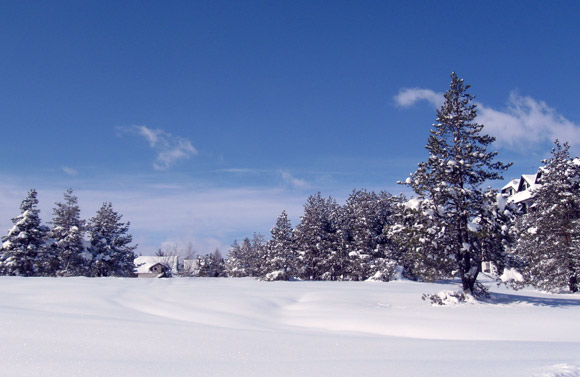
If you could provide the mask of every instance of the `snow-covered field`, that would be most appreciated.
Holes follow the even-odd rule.
[[[580,376],[580,295],[551,295],[528,290],[514,292],[492,285],[494,303],[471,303],[435,308],[420,298],[422,294],[457,288],[451,284],[427,284],[405,281],[385,283],[357,282],[262,282],[249,279],[202,279],[28,278],[1,277],[0,282],[0,376],[299,376]]]

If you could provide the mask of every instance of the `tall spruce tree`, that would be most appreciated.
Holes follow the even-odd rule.
[[[39,215],[40,211],[38,207],[37,191],[33,189],[28,192],[27,197],[23,200],[20,206],[21,214],[12,220],[14,226],[11,228],[6,236],[2,238],[2,246],[0,260],[0,271],[3,275],[26,276],[40,276],[50,274],[49,267],[53,258],[51,258],[45,246],[48,229],[42,224]]]
[[[295,267],[295,262],[296,254],[295,241],[293,233],[293,229],[285,211],[283,211],[277,220],[275,225],[271,230],[271,239],[267,242],[265,250],[266,255],[264,263],[263,273],[262,277],[266,280],[287,280],[296,276]]]
[[[333,198],[325,199],[318,193],[309,197],[304,207],[304,213],[295,231],[298,258],[298,273],[301,278],[307,280],[334,280],[342,274],[347,260],[338,256],[339,250],[340,231],[338,219],[339,206]]]
[[[88,251],[91,256],[88,271],[89,276],[97,277],[106,276],[129,277],[134,275],[134,263],[135,255],[134,251],[137,246],[130,245],[132,241],[132,237],[128,232],[130,223],[123,223],[119,220],[123,217],[113,210],[111,202],[108,202],[103,204],[94,217],[90,219],[87,228],[90,239],[90,244]]]
[[[190,271],[190,276],[203,277],[226,277],[225,262],[218,248],[214,252],[209,254],[196,256],[194,264],[192,267],[192,271]]]
[[[496,139],[481,132],[484,126],[475,122],[477,113],[476,105],[471,101],[475,98],[466,91],[470,88],[456,74],[452,72],[450,88],[445,94],[445,100],[441,108],[437,110],[437,124],[433,124],[426,148],[430,154],[428,160],[420,163],[417,170],[405,183],[411,187],[423,203],[423,209],[417,215],[429,214],[429,221],[421,221],[425,226],[424,231],[410,232],[416,244],[431,245],[419,255],[423,258],[433,259],[435,270],[439,270],[444,275],[448,274],[448,261],[452,262],[453,268],[461,279],[463,290],[469,293],[475,293],[476,280],[481,268],[481,250],[477,232],[471,229],[470,224],[473,219],[480,214],[485,203],[482,185],[489,180],[503,179],[501,172],[506,170],[511,164],[494,161],[498,152],[488,152],[487,147]],[[438,259],[442,261],[440,270],[437,265]]]
[[[519,220],[517,228],[518,240],[514,249],[519,264],[518,269],[524,277],[524,282],[545,290],[554,290],[567,289],[572,292],[578,292],[580,281],[580,160],[570,158],[568,143],[562,145],[556,139],[551,158],[542,162],[546,165],[541,171],[541,186],[533,191],[534,203],[530,211]]]
[[[235,240],[229,252],[225,264],[226,270],[228,277],[259,277],[261,268],[264,249],[264,241],[263,236],[255,233],[252,240],[247,237],[243,239],[241,246]]]
[[[244,252],[236,239],[232,245],[228,252],[228,255],[225,264],[226,273],[228,277],[244,277],[248,276],[248,270],[246,258]],[[244,241],[245,244],[250,245],[250,240],[246,238]],[[245,249],[246,249],[250,246],[246,246]]]
[[[361,190],[353,190],[342,209],[342,241],[343,255],[349,260],[345,278],[351,280],[365,280],[374,276],[378,279],[389,280],[393,273],[392,263],[388,263],[386,255],[391,253],[388,247],[388,239],[383,231],[386,225],[390,223],[392,214],[393,200],[391,195],[385,192],[378,193]],[[390,266],[387,270],[383,270],[386,266]]]
[[[80,217],[80,211],[77,198],[73,193],[73,189],[68,189],[64,194],[64,202],[55,203],[56,206],[53,210],[53,215],[52,226],[49,233],[49,237],[52,242],[50,246],[54,251],[59,261],[56,273],[59,276],[72,276],[83,275],[85,268],[85,261],[83,257],[84,248],[83,243],[83,237],[85,229],[85,223]]]
[[[452,275],[456,264],[453,255],[441,249],[454,242],[450,238],[452,234],[446,232],[446,228],[442,226],[437,211],[433,210],[433,205],[430,199],[417,198],[406,201],[401,197],[393,216],[393,222],[385,227],[385,231],[389,239],[393,244],[393,259],[397,261],[398,265],[403,267],[403,274],[406,278],[430,281]]]

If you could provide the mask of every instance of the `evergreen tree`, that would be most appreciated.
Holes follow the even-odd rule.
[[[445,247],[453,242],[446,230],[441,224],[430,200],[414,198],[408,201],[403,200],[397,205],[393,218],[393,223],[388,225],[385,230],[388,237],[393,244],[394,253],[393,258],[403,269],[403,276],[408,278],[429,281],[444,277],[451,276],[455,267],[455,261],[452,254],[446,252]]]
[[[128,232],[130,223],[123,223],[119,220],[123,217],[114,211],[110,202],[102,204],[95,217],[91,218],[87,227],[90,238],[90,244],[88,251],[91,257],[89,262],[88,275],[95,277],[108,276],[129,277],[134,275],[134,263],[135,255],[134,251],[137,246],[131,246],[132,237]]]
[[[309,197],[304,207],[304,214],[301,218],[301,221],[296,228],[295,235],[299,257],[298,275],[302,278],[308,280],[334,280],[342,274],[345,260],[338,255],[340,235],[338,220],[338,215],[339,208],[335,200],[330,197],[326,199],[322,198],[320,192]]]
[[[254,233],[252,239],[251,244],[247,253],[248,257],[249,265],[248,275],[252,277],[258,277],[262,276],[266,261],[266,245],[264,236],[258,233]]]
[[[295,260],[296,256],[295,243],[292,226],[284,210],[277,220],[276,224],[271,230],[272,238],[266,243],[266,254],[262,277],[266,280],[287,280],[295,276]]]
[[[578,292],[580,281],[580,160],[570,158],[568,143],[562,145],[556,140],[551,158],[542,162],[547,165],[542,169],[541,186],[534,191],[534,203],[530,211],[521,218],[518,223],[518,240],[515,247],[515,254],[519,261],[518,271],[523,275],[524,282],[545,290],[557,290],[566,288],[572,292]]]
[[[251,276],[252,271],[250,258],[254,258],[251,255],[252,251],[252,247],[250,239],[246,237],[242,242],[241,247],[238,243],[236,239],[230,248],[225,265],[227,276],[232,277],[246,277]]]
[[[53,214],[52,227],[49,233],[49,237],[52,242],[51,247],[58,258],[58,265],[55,272],[57,276],[75,276],[84,274],[85,265],[85,261],[83,257],[84,248],[83,243],[83,236],[85,229],[84,221],[80,217],[80,211],[77,198],[73,193],[72,189],[68,189],[64,194],[64,202],[58,202],[53,210]]]
[[[8,235],[2,238],[2,250],[0,260],[0,271],[3,275],[26,276],[39,276],[49,274],[49,266],[52,259],[46,249],[45,245],[48,229],[42,225],[39,215],[40,211],[38,207],[37,191],[32,188],[20,206],[21,214],[12,220],[14,226],[9,230]]]
[[[348,260],[345,278],[351,280],[365,280],[374,276],[382,280],[391,279],[394,265],[386,255],[389,254],[388,239],[383,231],[386,225],[391,223],[393,200],[390,194],[383,192],[379,194],[362,190],[355,190],[348,198],[342,210],[342,248],[345,250],[343,254]],[[381,270],[388,266],[387,270]]]
[[[216,250],[211,254],[210,255],[211,273],[211,277],[225,277],[226,275],[225,265],[225,261],[220,251],[216,247]]]
[[[434,270],[446,275],[450,272],[448,262],[452,262],[453,268],[461,279],[463,290],[475,294],[476,280],[481,268],[481,255],[479,235],[469,227],[472,220],[480,214],[485,203],[482,184],[490,180],[502,179],[501,173],[511,165],[494,161],[498,152],[488,152],[487,147],[496,139],[482,133],[484,126],[474,122],[477,114],[476,105],[471,102],[475,98],[466,91],[470,88],[452,72],[450,88],[445,94],[445,100],[442,106],[437,112],[437,124],[433,125],[426,148],[430,154],[428,160],[420,163],[417,170],[406,182],[415,192],[422,203],[422,208],[416,215],[428,215],[429,219],[421,221],[424,228],[416,232],[411,230],[412,241],[416,246],[427,245],[428,251],[420,252],[421,256],[434,259]],[[440,269],[437,265],[437,261],[442,261]]]
[[[193,268],[191,272],[191,276],[204,277],[226,277],[225,263],[223,258],[221,254],[217,248],[213,253],[208,254],[204,255],[200,255],[195,258],[195,262]]]

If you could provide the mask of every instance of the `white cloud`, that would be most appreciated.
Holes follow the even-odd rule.
[[[257,174],[266,172],[264,170],[248,168],[227,168],[225,169],[219,169],[216,171],[220,172],[234,174]]]
[[[68,175],[73,176],[74,176],[78,175],[78,171],[74,169],[69,167],[64,166],[60,168],[62,169],[62,171]]]
[[[570,121],[544,102],[536,100],[528,96],[521,96],[513,90],[510,94],[506,108],[501,110],[491,108],[478,102],[478,116],[476,121],[485,126],[485,131],[496,138],[496,145],[509,149],[521,151],[539,144],[553,141],[557,138],[563,141],[568,141],[572,147],[580,148],[580,125]],[[436,109],[443,103],[443,95],[428,89],[413,88],[415,89],[401,89],[394,99],[399,106],[408,107],[421,100],[426,100]]]
[[[479,104],[478,122],[485,125],[487,132],[496,137],[497,144],[507,148],[524,150],[531,145],[553,141],[557,138],[563,141],[567,141],[573,146],[580,147],[580,125],[567,119],[545,103],[526,96],[521,96],[516,92],[511,92],[507,108],[503,111],[495,110],[484,105]]]
[[[301,189],[310,188],[311,186],[306,180],[293,176],[289,171],[281,169],[275,170],[265,169],[243,168],[230,168],[226,169],[220,169],[216,171],[220,172],[239,175],[265,175],[272,176],[276,175],[282,178],[284,182],[294,188],[299,188]]]
[[[280,170],[279,172],[283,180],[287,183],[296,188],[309,188],[310,186],[305,180],[297,178],[292,175],[287,171],[283,170]]]
[[[131,127],[119,127],[118,129],[123,132],[130,132],[138,134],[147,140],[151,148],[158,153],[153,166],[156,170],[166,170],[172,166],[176,161],[189,158],[193,155],[198,155],[197,151],[188,139],[173,135],[160,129],[152,129],[145,126],[136,125]]]
[[[402,88],[399,92],[394,98],[396,104],[402,107],[408,107],[414,104],[419,101],[424,100],[428,102],[432,105],[437,108],[443,104],[444,100],[443,93],[439,93],[429,89],[413,88]]]

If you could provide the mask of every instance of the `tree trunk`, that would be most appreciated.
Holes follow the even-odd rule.
[[[576,276],[574,275],[570,277],[569,282],[569,288],[572,293],[574,293],[578,292],[578,280]]]
[[[464,265],[461,278],[462,278],[462,283],[463,291],[471,294],[475,296],[478,292],[475,292],[475,284],[477,280],[478,275],[481,270],[481,263],[472,265],[470,260],[469,253],[464,253]]]

